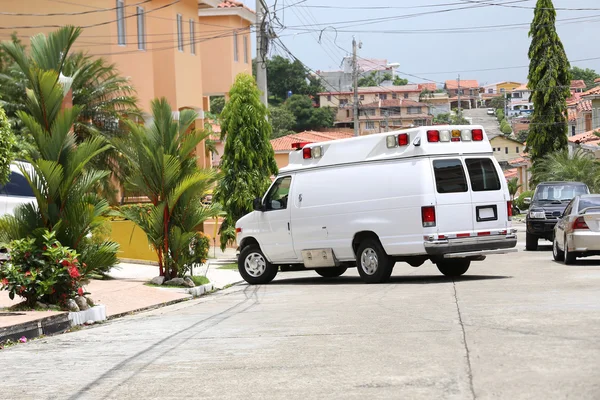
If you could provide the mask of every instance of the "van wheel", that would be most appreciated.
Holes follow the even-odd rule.
[[[366,283],[382,283],[387,281],[391,275],[394,264],[391,258],[386,254],[378,240],[370,239],[365,239],[360,245],[357,252],[357,268],[362,280]]]
[[[563,261],[564,259],[564,251],[562,251],[559,249],[556,237],[555,237],[553,241],[553,257],[555,261]]]
[[[333,278],[338,277],[345,273],[347,269],[346,267],[332,267],[330,268],[319,268],[315,270],[316,273],[323,277],[328,278]]]
[[[538,237],[528,233],[526,233],[526,250],[529,251],[536,251],[538,248]]]
[[[456,259],[454,260],[449,260],[437,261],[436,265],[439,271],[446,276],[452,277],[456,277],[461,276],[466,273],[470,266],[471,261],[467,259]]]
[[[568,251],[568,246],[567,239],[565,236],[564,255],[564,263],[567,265],[571,265],[575,263],[576,259],[576,254]]]
[[[277,274],[278,270],[277,266],[272,265],[266,258],[258,245],[251,245],[246,247],[242,250],[238,259],[238,269],[243,279],[250,284],[265,284],[271,282]]]

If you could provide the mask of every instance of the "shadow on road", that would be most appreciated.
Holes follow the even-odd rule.
[[[488,280],[509,279],[513,278],[512,276],[476,275],[465,275],[460,277],[454,278],[443,276],[392,276],[386,284],[437,284],[455,282],[463,282]],[[343,276],[336,278],[325,278],[318,276],[312,277],[280,278],[288,272],[278,275],[279,279],[273,281],[268,285],[293,285],[297,284],[318,285],[339,285],[364,284],[360,277],[356,276]]]

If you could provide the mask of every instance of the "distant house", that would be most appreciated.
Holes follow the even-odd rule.
[[[578,93],[582,93],[586,90],[586,85],[584,80],[572,80],[571,82],[570,89],[572,94]]]
[[[527,82],[513,89],[511,93],[511,97],[510,104],[508,112],[509,115],[527,115],[533,112],[534,107],[532,102],[530,101],[531,91],[528,87]]]
[[[407,99],[398,99],[394,100],[381,100],[362,105],[359,114],[360,134],[368,134],[384,132],[389,130],[406,128],[414,126],[424,126],[432,124],[433,118],[429,111],[429,104]]]
[[[490,143],[493,149],[493,153],[495,158],[501,163],[507,162],[521,157],[521,153],[525,150],[525,146],[520,142],[503,135],[499,135],[490,139]]]
[[[271,140],[271,144],[275,153],[275,158],[279,169],[289,165],[289,154],[293,151],[297,151],[291,146],[295,143],[311,143],[329,141],[349,138],[353,137],[353,131],[330,131],[326,132],[310,131],[306,131],[292,134]]]
[[[444,88],[450,97],[450,102],[451,108],[457,108],[459,97],[460,97],[461,108],[476,108],[478,103],[480,88],[477,80],[460,80],[460,84],[457,80],[446,80]]]
[[[498,96],[506,93],[510,93],[516,88],[522,85],[522,84],[518,82],[506,81],[485,85],[481,88],[484,90],[482,92],[483,94],[494,95]]]

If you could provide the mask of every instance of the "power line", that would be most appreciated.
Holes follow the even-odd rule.
[[[496,6],[508,8],[527,9],[533,10],[537,9],[537,7],[510,5],[506,3],[495,3],[487,1],[467,0],[460,0],[464,3],[477,4],[492,6]],[[575,8],[556,7],[552,8],[539,8],[545,10],[551,10],[553,9],[557,11],[596,11],[600,10],[600,8]]]

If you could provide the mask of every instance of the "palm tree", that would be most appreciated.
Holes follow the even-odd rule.
[[[592,192],[600,191],[600,163],[590,154],[580,149],[571,154],[567,151],[554,152],[539,160],[535,163],[532,170],[533,182],[538,183],[544,181],[576,181],[586,183]]]
[[[170,279],[183,273],[185,265],[189,262],[190,250],[199,237],[199,232],[205,220],[220,214],[217,206],[203,206],[201,201],[217,178],[217,171],[209,169],[205,170],[198,169],[195,151],[198,144],[207,137],[207,133],[201,134],[192,127],[198,116],[193,110],[184,110],[180,112],[178,121],[173,119],[171,107],[165,98],[152,101],[153,123],[149,126],[143,126],[131,121],[125,121],[130,132],[127,136],[114,139],[114,145],[129,163],[128,185],[150,200],[151,206],[147,212],[140,212],[134,208],[122,208],[121,212],[124,217],[132,221],[146,233],[150,244],[156,252],[159,262],[160,275]]]
[[[514,201],[514,197],[522,185],[518,183],[518,179],[519,178],[515,177],[507,181],[509,193],[510,195],[511,201]]]
[[[36,198],[36,202],[19,207],[13,216],[6,216],[0,219],[0,240],[7,241],[33,236],[41,240],[41,233],[45,230],[56,232],[56,237],[62,244],[77,250],[88,267],[84,272],[105,272],[117,262],[116,253],[119,245],[109,241],[93,244],[90,237],[105,221],[110,209],[107,201],[99,197],[93,190],[110,172],[90,168],[91,162],[111,147],[100,135],[94,135],[78,142],[72,127],[81,114],[82,106],[62,109],[62,102],[70,87],[70,81],[61,79],[54,67],[64,65],[64,58],[80,32],[77,28],[64,28],[47,36],[39,35],[32,38],[32,56],[26,56],[21,47],[8,43],[2,44],[5,50],[15,61],[28,81],[26,96],[25,111],[18,111],[17,116],[33,139],[33,151],[25,157],[32,167],[21,167],[21,171],[28,181]]]

